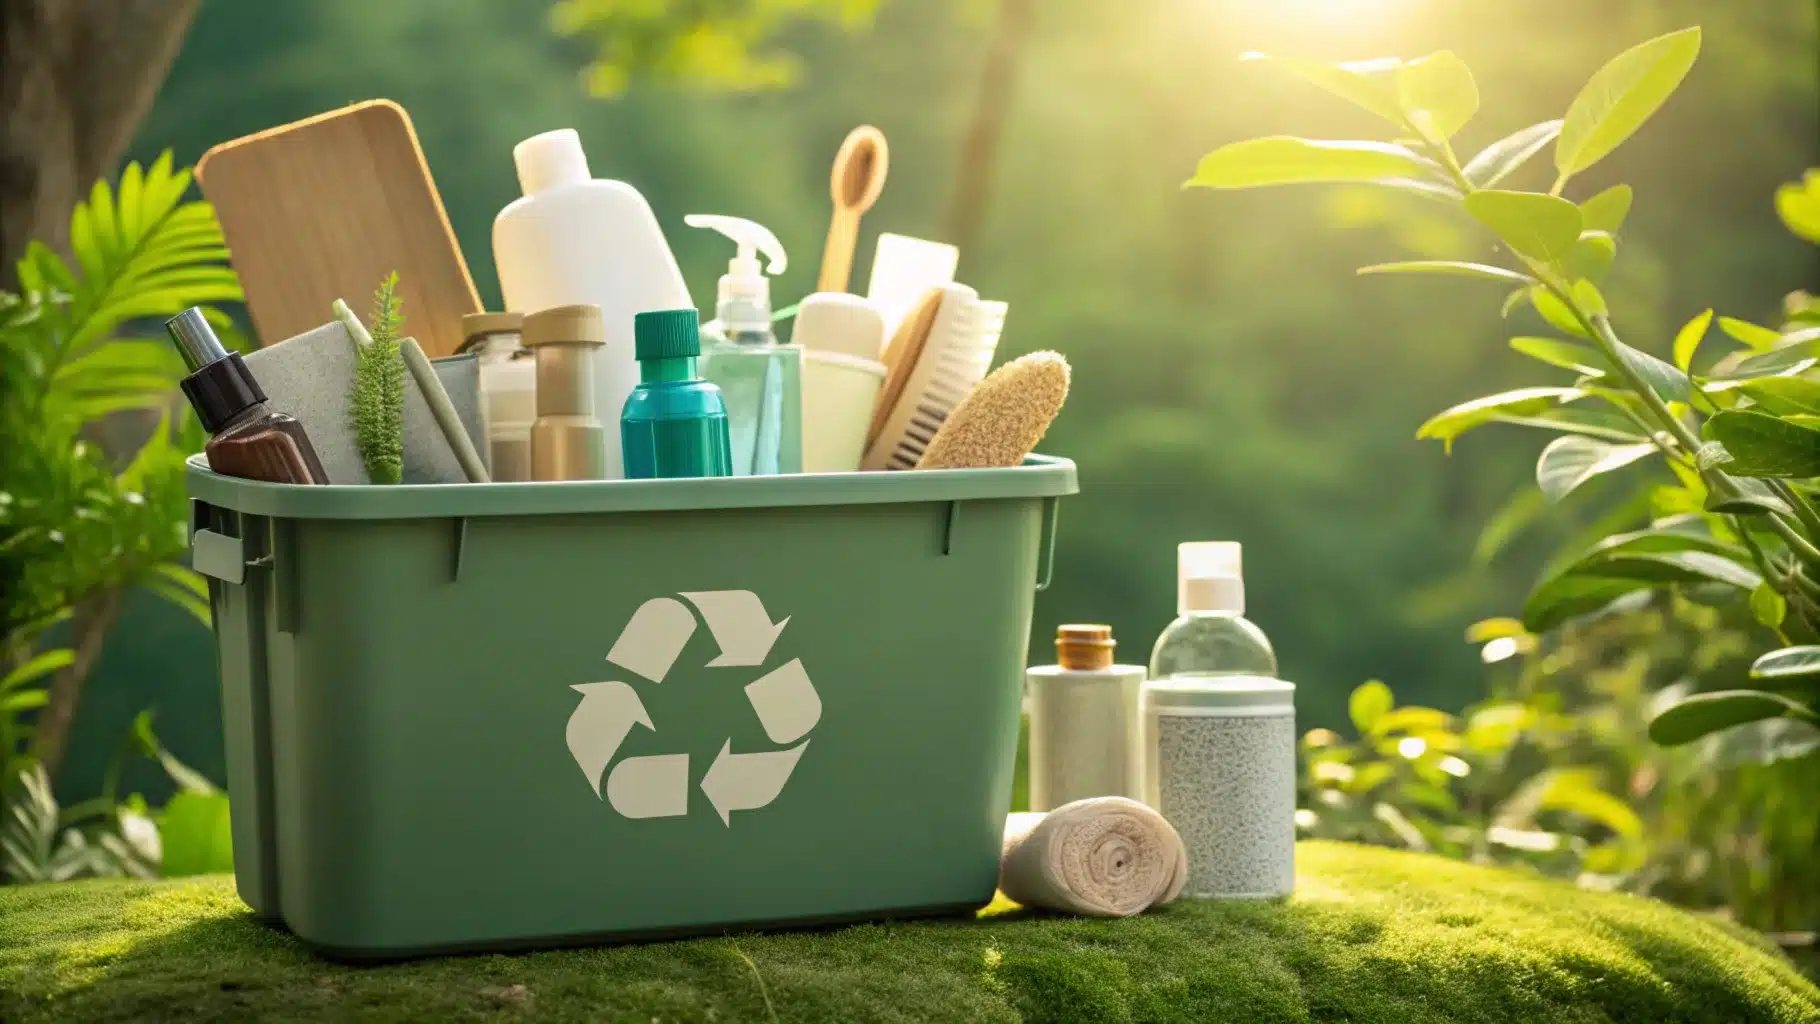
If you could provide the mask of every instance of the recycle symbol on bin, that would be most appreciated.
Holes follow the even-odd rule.
[[[606,770],[635,725],[656,731],[636,688],[621,680],[571,685],[582,697],[565,727],[568,748],[596,793],[625,818],[683,817],[688,811],[692,776],[687,752],[623,758]],[[649,599],[635,611],[606,657],[609,662],[661,685],[696,630],[698,611],[720,650],[707,667],[761,667],[790,618],[773,623],[758,596],[750,591],[706,591]],[[799,658],[770,671],[743,688],[768,738],[785,749],[735,753],[728,739],[698,781],[701,790],[728,827],[732,811],[759,809],[773,802],[783,790],[809,742],[805,738],[821,716],[821,701]]]

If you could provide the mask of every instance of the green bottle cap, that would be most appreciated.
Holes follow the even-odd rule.
[[[694,308],[640,312],[635,315],[635,356],[639,361],[699,356],[700,350],[698,313]]]

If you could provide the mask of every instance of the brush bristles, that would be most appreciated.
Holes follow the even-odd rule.
[[[917,464],[917,469],[1006,468],[1019,465],[1035,449],[1064,404],[1070,385],[1070,366],[1058,352],[1042,351],[1021,356],[992,372],[951,412]]]

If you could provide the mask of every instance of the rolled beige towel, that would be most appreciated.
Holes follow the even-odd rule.
[[[1124,917],[1176,899],[1185,884],[1188,868],[1186,851],[1176,831],[1159,813],[1144,804],[1124,797],[1097,797],[1075,801],[1047,813],[1013,813],[1007,818],[999,880],[999,891],[1020,905],[1100,917]]]

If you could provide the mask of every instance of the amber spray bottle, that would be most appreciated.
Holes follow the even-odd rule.
[[[211,439],[203,449],[211,469],[223,475],[276,483],[327,484],[329,479],[301,423],[294,418],[266,407],[267,397],[238,353],[228,352],[196,306],[167,321],[166,328],[191,373],[180,384]]]

